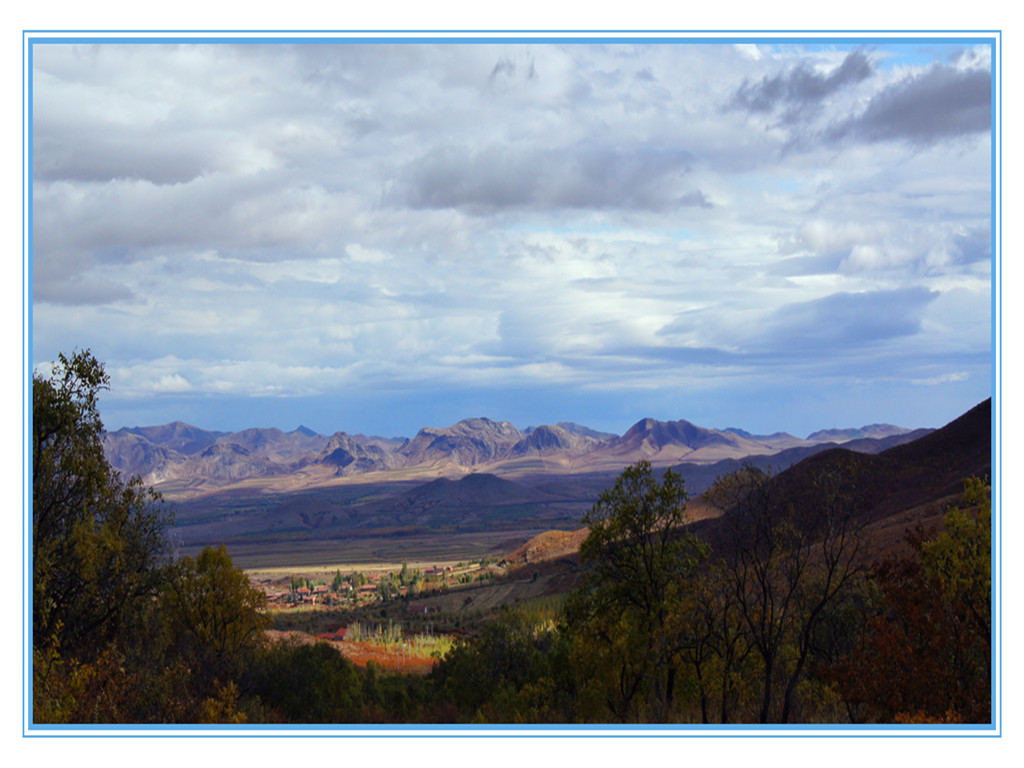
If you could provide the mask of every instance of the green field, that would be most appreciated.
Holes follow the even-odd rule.
[[[226,545],[234,563],[248,570],[311,568],[350,569],[397,570],[403,562],[433,564],[478,560],[483,557],[500,557],[513,551],[524,542],[547,529],[537,529],[461,532],[420,532],[415,536],[389,536],[343,537],[327,539],[300,538],[268,541],[227,541]],[[194,556],[202,547],[181,547],[181,554]]]

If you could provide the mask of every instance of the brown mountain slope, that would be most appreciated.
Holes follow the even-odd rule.
[[[424,428],[407,444],[397,450],[406,465],[422,464],[440,461],[449,461],[464,466],[472,466],[497,460],[507,456],[511,447],[523,438],[522,433],[509,422],[496,422],[486,418],[474,418],[463,420],[454,425],[444,428]]]
[[[323,450],[327,440],[324,436],[297,431],[286,433],[276,428],[250,428],[218,437],[216,443],[222,445],[238,445],[250,454],[262,457],[277,463],[291,463]]]
[[[104,433],[101,442],[107,460],[125,476],[139,475],[148,483],[158,483],[168,479],[169,468],[180,464],[186,460],[186,455],[172,448],[154,443],[145,437],[127,429],[122,429],[115,433]]]
[[[554,530],[545,532],[531,539],[506,557],[502,560],[510,566],[549,561],[577,553],[583,541],[589,533],[589,528],[581,528],[573,531],[562,531]]]
[[[565,453],[579,455],[589,452],[601,444],[600,440],[584,435],[576,434],[558,426],[543,425],[530,431],[528,435],[511,447],[509,455],[514,458],[532,456],[538,456],[545,457]]]
[[[974,476],[989,477],[991,473],[991,400],[986,400],[949,424],[915,441],[894,447],[875,455],[856,453],[851,457],[846,449],[840,448],[820,453],[794,466],[779,478],[788,484],[805,488],[823,472],[849,466],[850,480],[866,513],[875,519],[961,492],[963,479]]]
[[[340,477],[392,469],[399,465],[398,457],[394,453],[389,453],[374,442],[360,443],[344,432],[337,432],[330,439],[317,462],[336,468],[336,475]]]
[[[934,431],[930,429],[920,429],[884,438],[861,438],[841,444],[829,443],[793,447],[771,454],[750,455],[745,457],[724,459],[711,464],[683,463],[676,465],[672,468],[684,476],[687,490],[692,497],[707,490],[717,478],[738,470],[748,465],[776,474],[813,455],[837,448],[867,454],[877,454],[896,446],[918,439]]]
[[[169,424],[158,426],[125,428],[113,434],[130,433],[136,435],[162,447],[184,454],[192,454],[200,452],[212,444],[227,433],[204,430],[180,421],[176,421]]]
[[[748,437],[735,431],[723,431],[701,427],[685,420],[663,421],[647,418],[639,421],[622,436],[608,441],[587,455],[586,465],[593,468],[627,464],[643,458],[658,466],[686,461],[704,463],[753,455],[773,453],[782,448],[809,444],[789,436],[780,438],[777,445]]]
[[[830,429],[816,431],[808,436],[806,440],[815,441],[844,442],[864,438],[884,438],[902,434],[908,431],[904,428],[888,424],[870,424],[860,428]]]
[[[772,478],[770,488],[780,508],[792,507],[798,524],[807,526],[821,500],[816,485],[834,477],[841,478],[841,487],[852,503],[855,514],[866,524],[883,528],[895,518],[900,518],[902,530],[911,527],[919,520],[936,515],[944,504],[954,499],[962,492],[964,479],[971,477],[991,477],[991,400],[986,400],[949,424],[914,441],[897,446],[874,455],[834,448],[813,455]],[[726,531],[729,514],[727,510],[724,517],[696,523],[693,529],[720,551],[728,550]]]
[[[842,472],[860,515],[872,525],[876,556],[894,542],[901,540],[905,531],[920,521],[939,519],[945,504],[960,495],[963,479],[974,476],[989,477],[991,472],[991,400],[986,400],[943,428],[893,435],[882,440],[853,441],[859,451],[836,446],[812,454],[775,476],[773,484],[783,503],[792,503],[799,517],[817,502],[813,484],[828,473]],[[584,528],[576,531],[550,531],[532,539],[504,559],[513,564],[558,559],[577,552],[588,531]],[[703,497],[696,497],[687,504],[693,519],[692,530],[705,539],[719,552],[728,550],[722,520]],[[741,468],[743,462],[721,462],[713,466],[724,472]],[[894,446],[875,453],[877,446],[886,444]],[[905,443],[914,434],[918,439]]]

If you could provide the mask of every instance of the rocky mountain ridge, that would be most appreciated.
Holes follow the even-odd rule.
[[[621,436],[599,432],[570,422],[519,429],[511,423],[480,417],[465,419],[445,428],[423,427],[413,439],[370,437],[339,432],[327,437],[302,426],[288,433],[276,428],[252,428],[232,433],[208,431],[178,421],[164,426],[127,428],[103,434],[103,448],[112,465],[126,475],[139,474],[145,482],[173,493],[185,489],[213,489],[249,480],[275,478],[309,487],[355,476],[404,470],[424,476],[459,476],[478,469],[507,475],[518,470],[572,472],[610,470],[644,458],[661,467],[679,463],[710,464],[724,460],[769,456],[792,450],[863,440],[867,434],[897,438],[910,430],[890,425],[871,425],[857,429],[820,431],[803,440],[783,432],[760,437],[736,428],[724,430],[704,428],[685,420],[665,421],[643,418]]]

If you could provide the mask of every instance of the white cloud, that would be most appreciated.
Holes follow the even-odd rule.
[[[882,66],[889,50],[851,55],[852,47],[766,45],[496,45],[40,46],[34,60],[34,347],[42,359],[76,344],[105,350],[126,395],[205,393],[294,396],[426,381],[455,390],[464,383],[524,380],[611,386],[695,386],[754,373],[740,357],[769,336],[750,332],[789,307],[860,292],[935,291],[906,355],[963,354],[985,337],[990,157],[984,137],[918,146],[826,142],[826,129],[860,114],[874,96],[928,70],[915,48],[912,65]],[[792,100],[825,89],[829,95],[794,113],[737,108],[737,92],[773,82],[786,83]],[[987,67],[983,47],[941,59]],[[937,306],[967,314],[961,331],[944,322]],[[783,338],[763,353],[785,359]],[[817,375],[806,360],[798,375]]]
[[[969,374],[963,371],[960,371],[923,379],[912,379],[910,383],[920,386],[935,386],[952,382],[960,382],[968,380]]]
[[[759,48],[756,44],[751,44],[736,44],[735,47],[739,51],[745,56],[755,61],[759,61],[763,59],[763,55]]]
[[[346,247],[346,251],[350,258],[357,262],[371,264],[378,264],[388,261],[392,258],[390,255],[379,250],[366,248],[358,244],[352,244]]]

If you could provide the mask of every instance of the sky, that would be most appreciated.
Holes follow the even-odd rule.
[[[100,410],[107,429],[184,421],[207,429],[232,430],[254,426],[395,436],[480,415],[525,426],[568,420],[620,434],[642,417],[805,436],[814,430],[886,422],[908,427],[941,426],[992,394],[991,47],[968,40],[785,42],[753,37],[732,42],[606,43],[519,41],[494,43],[40,44],[32,47],[32,364],[44,375],[57,353],[89,348],[111,376]]]

